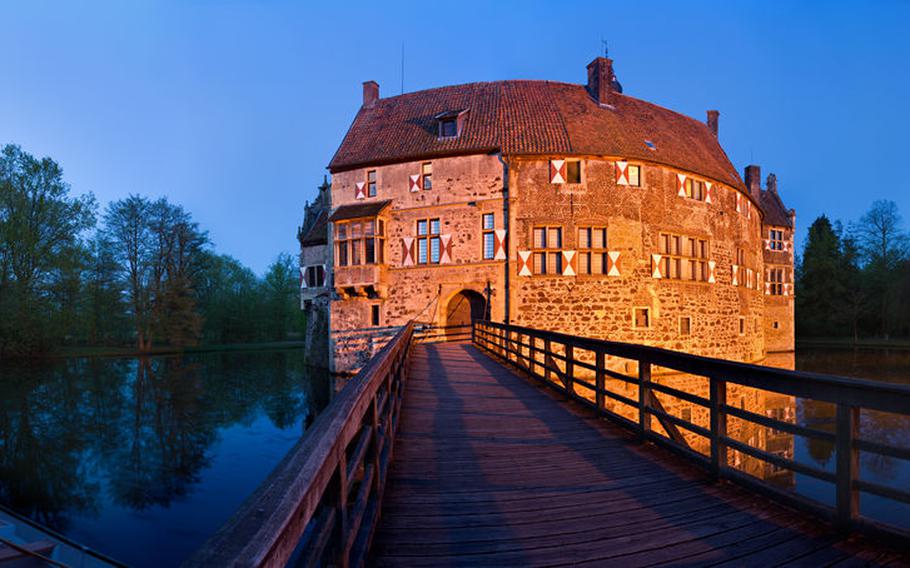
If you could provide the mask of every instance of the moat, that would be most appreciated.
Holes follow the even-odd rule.
[[[226,520],[304,433],[331,396],[331,378],[306,367],[300,351],[278,350],[135,359],[71,359],[30,366],[4,364],[0,370],[0,502],[121,561],[137,566],[169,566],[179,564]],[[811,349],[796,352],[797,369],[910,384],[910,351]],[[910,445],[910,420],[892,416],[863,415],[863,436],[905,447]],[[910,474],[906,461],[863,456],[863,468],[884,484],[903,484]],[[829,470],[834,467],[832,447],[797,439],[789,444],[795,460]],[[906,507],[863,496],[862,509],[866,515],[898,524],[910,517]],[[792,411],[796,422],[822,428],[833,424],[832,408],[798,401]],[[833,488],[798,475],[787,480],[801,494],[833,498]]]
[[[5,364],[0,368],[0,503],[131,566],[176,566],[207,539],[237,508],[291,448],[330,398],[329,375],[307,368],[300,350],[277,350],[203,354],[179,357],[70,359],[29,366]]]

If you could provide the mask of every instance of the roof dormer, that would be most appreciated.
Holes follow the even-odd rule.
[[[448,111],[434,115],[437,126],[437,138],[444,139],[457,138],[462,133],[465,119],[468,109]]]

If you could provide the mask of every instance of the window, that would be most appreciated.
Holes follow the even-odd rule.
[[[336,261],[339,266],[353,266],[367,264],[383,264],[385,239],[384,228],[384,221],[380,219],[365,219],[335,223],[335,232]]]
[[[665,233],[660,233],[659,238],[659,249],[661,256],[663,278],[694,281],[708,281],[708,259],[710,255],[709,243],[703,239]]]
[[[458,136],[457,127],[457,122],[456,118],[445,118],[440,120],[439,125],[439,136],[443,138],[456,137]]]
[[[376,170],[369,170],[367,176],[367,197],[375,197],[377,194],[377,174]]]
[[[577,160],[566,160],[566,183],[571,184],[577,184],[581,183],[581,162]]]
[[[650,328],[650,312],[649,308],[633,308],[633,328],[645,329]]]
[[[380,325],[380,305],[374,303],[371,307],[371,325],[375,327]]]
[[[630,186],[640,187],[641,183],[641,167],[638,165],[628,165],[626,170],[627,174],[628,181]]]
[[[784,234],[783,230],[775,229],[770,229],[769,234],[770,241],[769,244],[771,250],[780,251],[784,251]]]
[[[687,316],[682,316],[684,317],[680,317],[679,324],[680,322],[679,331],[680,336],[691,336],[691,317]]]
[[[685,185],[685,193],[687,198],[703,201],[705,198],[705,182],[686,177]]]
[[[780,327],[780,322],[778,321],[774,321],[772,326],[774,330],[775,329],[779,329]]]
[[[532,273],[540,275],[549,274],[558,275],[562,274],[562,227],[534,227],[533,232],[533,264]]]
[[[422,166],[422,186],[423,190],[428,190],[432,189],[432,163],[424,163]]]
[[[607,229],[603,227],[582,227],[578,229],[578,239],[577,246],[579,250],[578,255],[578,274],[606,274],[608,269],[607,252]]]
[[[304,272],[304,280],[307,288],[312,288],[323,287],[324,285],[325,274],[324,267],[321,265],[307,266]]]
[[[423,219],[417,221],[417,264],[438,264],[440,257],[440,220],[437,218],[433,219]]]
[[[739,335],[745,335],[746,323],[745,317],[739,317]]]
[[[495,215],[492,213],[486,213],[482,215],[482,256],[484,260],[492,260],[495,255]]]
[[[785,273],[783,268],[771,268],[768,270],[769,294],[771,295],[778,296],[783,295],[784,289],[784,279]]]

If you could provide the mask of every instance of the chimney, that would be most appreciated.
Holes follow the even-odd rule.
[[[596,57],[587,67],[588,76],[587,85],[587,89],[590,95],[601,105],[610,105],[613,88],[614,77],[611,59],[603,57]]]
[[[744,180],[750,194],[755,200],[760,200],[760,166],[756,165],[748,165],[745,170]]]
[[[777,193],[777,186],[776,175],[773,173],[769,173],[766,180],[766,186],[767,190]]]
[[[714,135],[716,137],[718,137],[719,115],[719,111],[715,110],[707,110],[707,125]]]
[[[372,107],[379,98],[379,86],[377,82],[371,80],[363,83],[363,107],[369,108]]]

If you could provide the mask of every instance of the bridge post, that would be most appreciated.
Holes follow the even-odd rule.
[[[859,491],[854,488],[854,480],[858,478],[859,468],[859,452],[854,444],[859,434],[860,418],[860,408],[842,403],[838,403],[836,419],[836,491],[837,521],[842,529],[849,529],[858,514],[859,508]]]
[[[574,346],[570,344],[565,344],[565,355],[566,359],[565,372],[565,388],[567,397],[572,397],[574,393],[574,385],[573,381],[574,377]]]
[[[720,478],[721,472],[727,465],[727,446],[724,440],[727,434],[727,417],[724,407],[727,401],[726,384],[724,380],[712,376],[709,377],[710,385],[710,430],[711,434],[710,443],[711,473],[715,480]]]
[[[546,382],[551,382],[551,371],[549,363],[552,359],[551,354],[551,343],[549,339],[544,339],[544,355],[543,359],[544,369],[544,378]]]
[[[639,403],[638,407],[639,413],[639,422],[640,434],[644,439],[651,430],[650,412],[647,410],[650,404],[651,388],[650,390],[651,374],[651,363],[646,361],[639,361]]]
[[[595,373],[595,385],[596,389],[595,396],[596,407],[599,411],[603,411],[605,407],[604,393],[605,389],[605,375],[604,371],[605,367],[605,356],[604,352],[599,350],[596,352]]]

